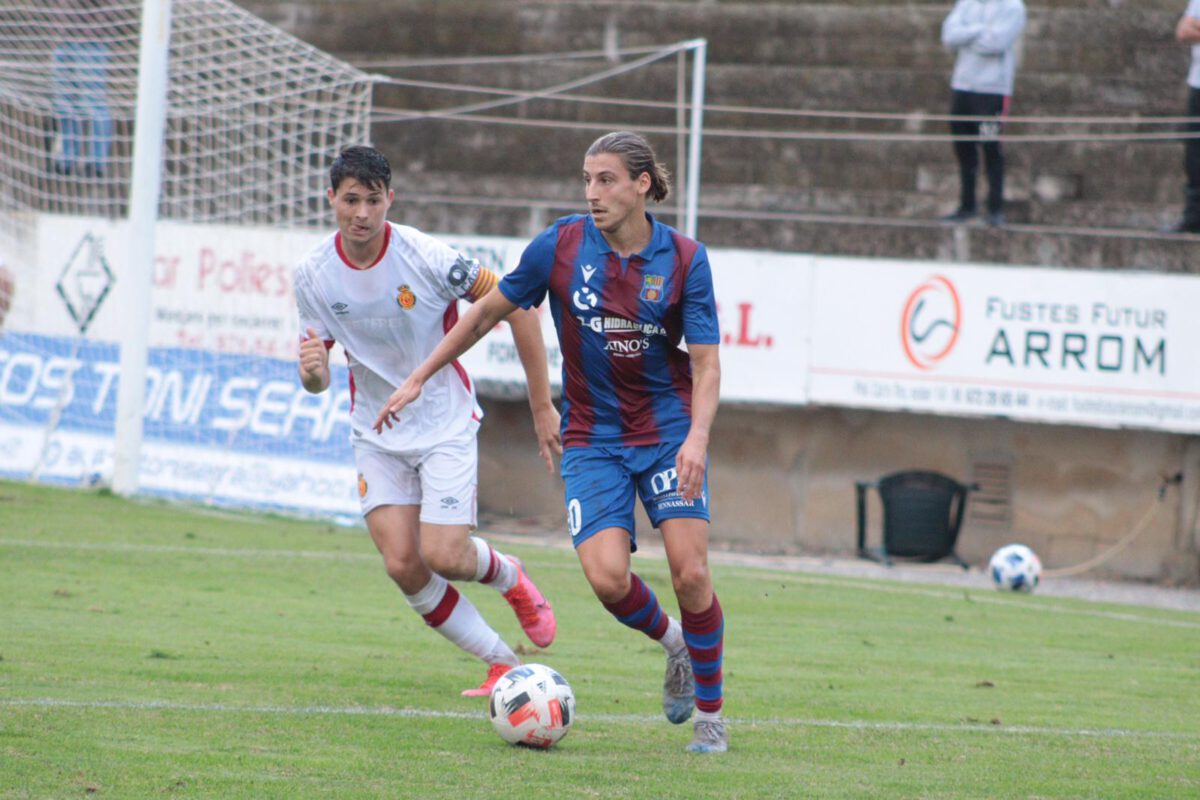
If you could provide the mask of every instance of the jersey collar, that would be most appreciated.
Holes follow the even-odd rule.
[[[656,219],[651,213],[646,212],[646,218],[650,221],[652,228],[651,239],[644,249],[635,255],[645,261],[650,261],[661,251],[668,250],[673,247],[670,228]],[[602,254],[609,254],[614,252],[607,240],[595,225],[589,213],[585,217],[585,224],[588,236],[596,243],[598,251]]]
[[[392,228],[390,223],[385,222],[384,235],[382,245],[379,253],[372,263],[364,267],[360,267],[352,263],[347,257],[342,247],[342,238],[340,230],[335,235],[335,247],[338,254],[344,265],[357,271],[361,271],[369,269],[373,267],[380,262],[388,250]]]

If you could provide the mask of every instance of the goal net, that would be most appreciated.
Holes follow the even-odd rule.
[[[150,337],[141,488],[149,492],[286,508],[292,495],[324,492],[320,469],[295,475],[286,457],[298,437],[316,463],[329,465],[328,485],[345,486],[345,428],[330,422],[343,417],[347,398],[332,391],[316,398],[297,397],[293,355],[296,341],[290,270],[329,220],[325,194],[328,164],[341,145],[369,141],[372,83],[370,76],[296,39],[225,0],[174,0],[170,14],[169,74]],[[0,339],[0,476],[70,482],[103,480],[111,471],[119,347],[132,309],[122,307],[137,93],[143,0],[0,0],[0,290],[10,302]],[[232,451],[247,455],[236,469],[225,456]]]

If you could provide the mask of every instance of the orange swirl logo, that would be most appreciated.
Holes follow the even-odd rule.
[[[901,340],[905,354],[910,362],[919,369],[926,370],[930,369],[947,356],[956,344],[961,326],[961,305],[956,289],[951,281],[941,275],[932,275],[909,295],[904,307],[901,322]]]

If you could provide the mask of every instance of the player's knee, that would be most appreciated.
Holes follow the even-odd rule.
[[[384,567],[389,577],[402,588],[406,586],[411,586],[416,578],[420,577],[423,570],[420,558],[416,553],[391,553],[384,555]]]
[[[436,541],[434,542],[422,542],[422,556],[426,564],[432,571],[451,579],[460,579],[465,571],[469,576],[473,569],[476,556],[474,546],[468,542],[465,548],[462,543],[447,541]]]
[[[587,577],[595,595],[602,603],[611,604],[617,603],[626,597],[630,590],[630,582],[628,573],[622,573],[601,571],[596,573],[589,573]]]
[[[698,561],[681,565],[678,570],[672,570],[672,581],[674,590],[677,596],[693,595],[706,592],[711,584],[710,574],[707,564],[702,561]]]

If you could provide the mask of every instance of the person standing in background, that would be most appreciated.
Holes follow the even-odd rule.
[[[1200,134],[1200,0],[1191,0],[1176,27],[1176,38],[1181,44],[1191,45],[1191,63],[1187,78],[1188,91],[1187,116],[1197,119],[1186,124],[1185,131],[1190,134]],[[1184,169],[1186,178],[1184,211],[1181,218],[1163,232],[1174,233],[1200,233],[1200,138],[1185,139]]]
[[[98,177],[105,175],[112,147],[113,124],[108,101],[108,77],[111,55],[108,43],[97,37],[96,12],[89,0],[74,4],[77,23],[54,49],[51,58],[52,103],[59,137],[53,166],[59,174]]]
[[[975,138],[954,140],[954,149],[960,171],[960,198],[957,210],[941,219],[945,222],[958,223],[970,220],[977,215],[976,182],[978,167],[978,150],[982,147],[988,179],[988,190],[985,221],[992,226],[1004,225],[1004,158],[1000,138],[1003,117],[1008,113],[1018,59],[1018,43],[1026,22],[1026,11],[1022,0],[958,0],[943,24],[941,34],[943,44],[957,53],[951,81],[952,94],[951,115],[965,118],[950,121],[952,135]]]

